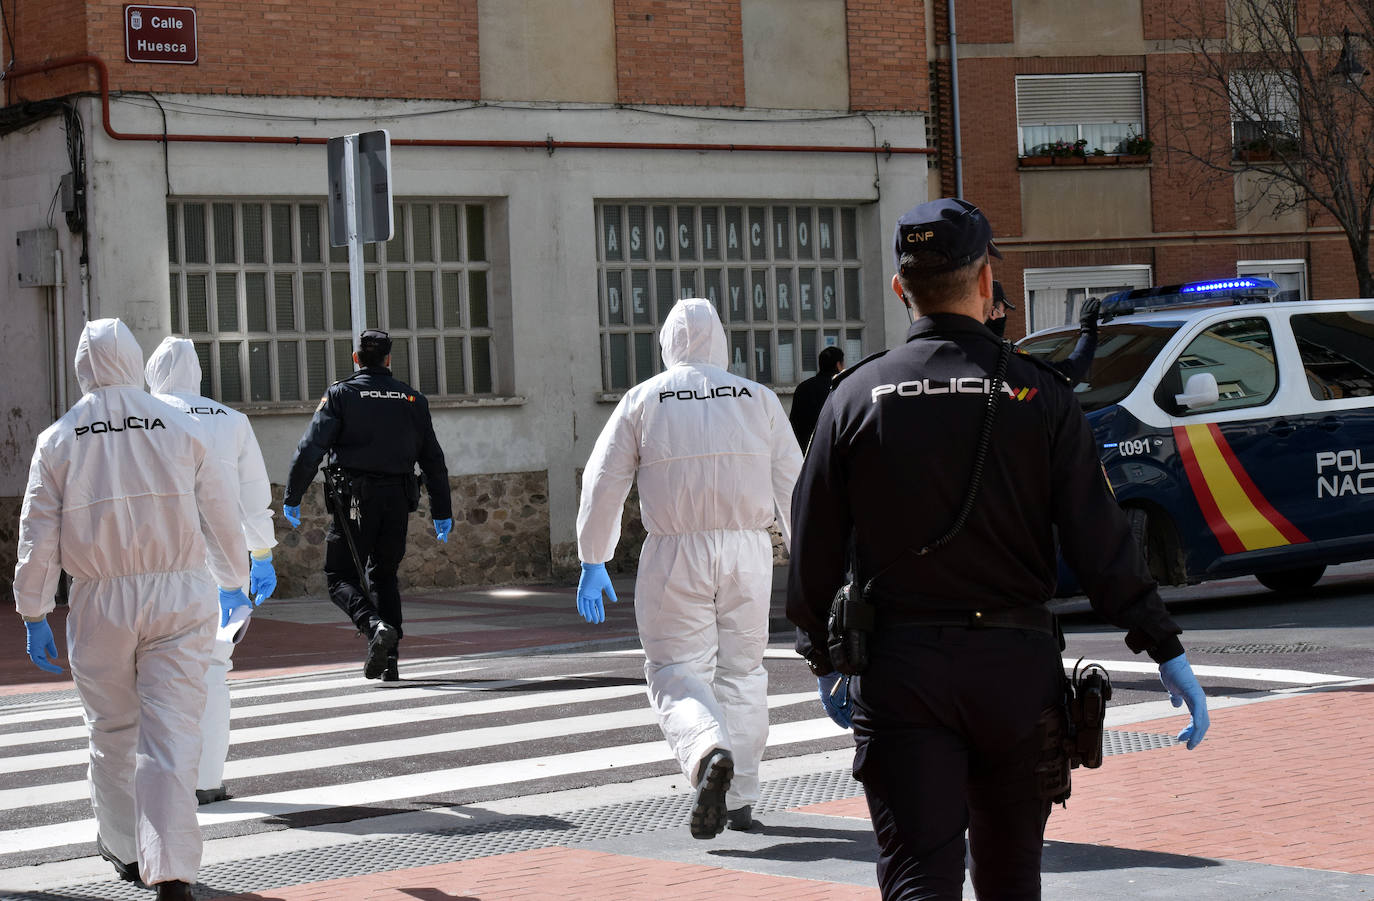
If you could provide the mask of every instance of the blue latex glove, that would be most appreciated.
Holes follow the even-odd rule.
[[[849,692],[849,676],[835,672],[818,678],[818,689],[823,707],[830,719],[842,728],[848,729],[852,727],[852,709]]]
[[[269,552],[266,557],[261,558],[255,557],[251,558],[249,593],[252,597],[254,605],[259,605],[270,597],[275,590],[277,583],[277,579],[272,561],[272,557]]]
[[[300,506],[283,505],[283,515],[290,525],[294,528],[299,527],[301,522],[300,517]]]
[[[435,519],[434,524],[437,539],[442,542],[446,543],[452,527],[453,522],[451,518]]]
[[[581,563],[582,572],[577,591],[577,606],[579,612],[588,623],[603,623],[605,618],[602,596],[603,591],[608,594],[612,602],[619,602],[604,564],[595,564]]]
[[[1186,702],[1193,721],[1177,735],[1177,741],[1186,742],[1189,750],[1196,748],[1201,742],[1209,726],[1209,720],[1205,695],[1193,672],[1184,653],[1161,664],[1159,669],[1161,681],[1169,693],[1172,705],[1179,708]]]
[[[65,672],[61,667],[49,662],[49,658],[57,659],[58,655],[53,634],[46,619],[36,622],[24,621],[27,634],[26,649],[31,660],[38,668],[51,673],[60,673]]]
[[[250,604],[249,598],[242,588],[231,590],[219,587],[219,602],[221,610],[221,628],[227,625],[232,612],[236,607]]]

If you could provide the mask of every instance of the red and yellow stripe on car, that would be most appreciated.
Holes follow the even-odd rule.
[[[1174,427],[1173,432],[1193,492],[1208,525],[1225,553],[1230,554],[1304,542],[1308,539],[1268,502],[1241,465],[1216,424],[1198,424]]]

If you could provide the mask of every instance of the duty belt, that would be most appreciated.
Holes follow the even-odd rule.
[[[993,628],[1026,629],[1052,635],[1056,634],[1054,616],[1049,609],[1043,606],[992,609],[944,610],[891,610],[879,605],[878,618],[879,626],[915,625],[966,628],[970,629]]]
[[[386,487],[404,485],[406,474],[378,473],[341,468],[343,473],[351,480],[363,481],[377,487]]]

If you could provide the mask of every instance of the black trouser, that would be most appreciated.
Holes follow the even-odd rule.
[[[1040,851],[1051,802],[1039,798],[1034,770],[1039,746],[1035,726],[1042,710],[1058,703],[1063,675],[1058,643],[1052,635],[1027,630],[896,625],[874,631],[869,669],[854,681],[855,776],[862,780],[879,848],[877,874],[884,901],[959,901],[964,878],[965,840],[967,830],[973,885],[980,901],[1035,901],[1040,898]]]
[[[399,479],[392,482],[375,482],[359,495],[359,522],[348,517],[346,498],[343,516],[333,516],[326,537],[325,573],[331,601],[348,615],[359,631],[368,636],[372,634],[371,622],[374,616],[401,632],[402,618],[397,572],[405,553],[409,511],[409,505],[403,483]],[[343,533],[338,529],[341,518],[346,523],[353,536],[359,559],[363,561],[375,603],[370,603],[361,588],[358,570]]]

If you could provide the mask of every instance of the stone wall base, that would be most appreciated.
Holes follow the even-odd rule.
[[[408,550],[400,570],[401,589],[451,588],[549,581],[555,575],[551,556],[547,472],[540,471],[451,477],[454,525],[447,543],[439,543],[434,535],[428,496],[423,492],[419,511],[411,517],[407,540]],[[278,578],[277,598],[322,595],[327,591],[322,569],[329,515],[325,510],[322,485],[316,482],[301,500],[301,527],[293,530],[281,515],[284,486],[274,485],[272,506],[278,543],[273,560]],[[13,604],[13,575],[17,554],[18,520],[23,498],[0,498],[0,585],[7,603]]]

